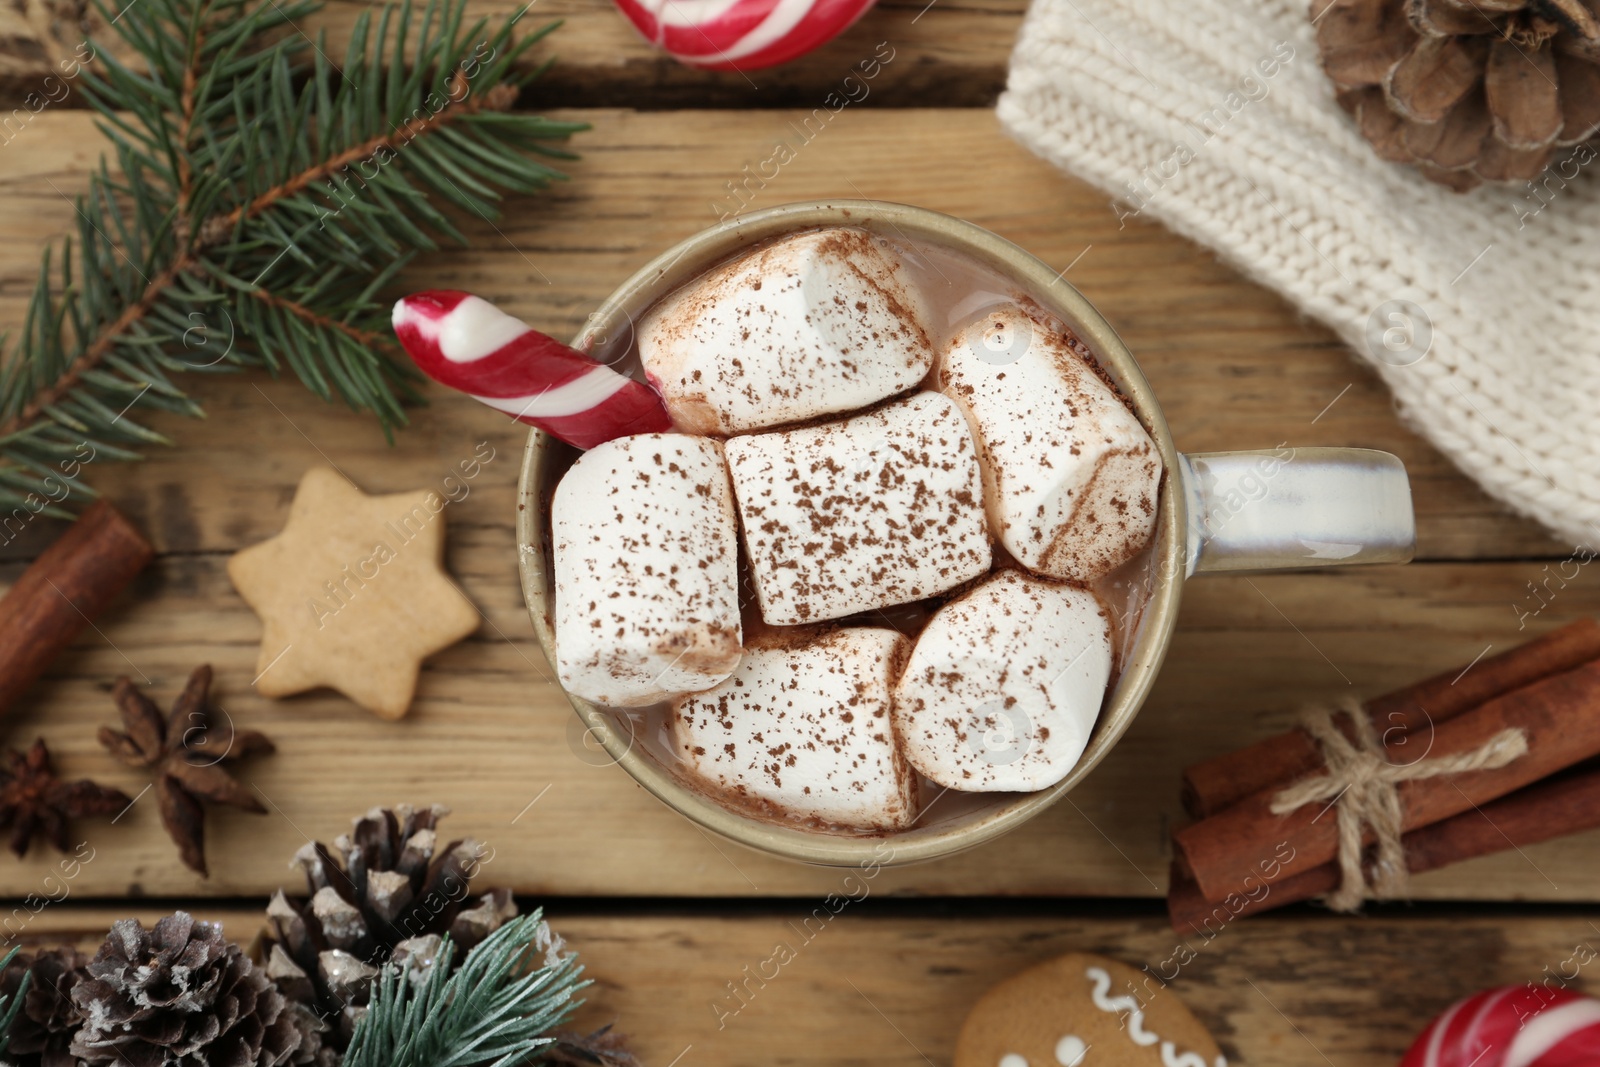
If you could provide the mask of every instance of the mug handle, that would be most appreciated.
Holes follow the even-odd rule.
[[[1271,450],[1184,454],[1179,457],[1179,474],[1187,505],[1187,573],[1259,571],[1375,563],[1404,563],[1412,559],[1415,543],[1415,524],[1407,474],[1399,457],[1378,450],[1328,447],[1282,448]]]

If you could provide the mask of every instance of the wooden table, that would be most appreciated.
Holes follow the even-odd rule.
[[[569,184],[514,204],[501,226],[468,225],[475,248],[432,255],[410,283],[475,290],[553,334],[570,335],[614,285],[661,248],[715,221],[735,183],[757,207],[816,197],[855,196],[912,202],[971,219],[1061,267],[1127,339],[1163,400],[1180,448],[1195,450],[1307,445],[1366,445],[1399,453],[1412,473],[1420,536],[1414,565],[1191,582],[1165,675],[1126,741],[1070,799],[1008,839],[952,860],[885,873],[733,1018],[716,1022],[734,983],[842,882],[843,872],[792,866],[710,838],[651,799],[615,768],[593,765],[536,646],[517,585],[511,515],[522,433],[470,401],[438,391],[391,448],[370,420],[318,403],[300,385],[251,374],[194,383],[208,420],[154,419],[176,444],[136,465],[94,467],[87,478],[148,530],[161,554],[121,603],[63,657],[8,724],[13,745],[44,735],[65,771],[138,792],[145,783],[98,749],[94,729],[115,718],[107,690],[124,672],[170,696],[197,662],[214,663],[223,707],[279,740],[279,754],[247,768],[271,815],[211,814],[209,881],[180,868],[147,797],[116,825],[84,824],[97,856],[26,935],[98,939],[112,918],[189,907],[249,938],[271,891],[296,884],[288,859],[307,838],[329,840],[372,804],[441,801],[455,809],[447,827],[495,847],[483,879],[546,905],[597,979],[587,1016],[619,1019],[652,1065],[946,1063],[967,1004],[1006,973],[1071,948],[1157,965],[1178,948],[1161,909],[1181,764],[1281,729],[1302,700],[1378,692],[1525,639],[1600,606],[1600,585],[1586,572],[1541,609],[1529,586],[1569,550],[1492,502],[1404,426],[1383,386],[1331,336],[1200,249],[1141,219],[1121,227],[1105,196],[1050,169],[1008,139],[991,114],[1022,0],[887,0],[833,45],[786,68],[743,76],[689,72],[648,50],[602,0],[539,0],[533,14],[569,18],[546,49],[561,58],[523,102],[591,123]],[[1176,986],[1238,1063],[1391,1064],[1426,1017],[1481,985],[1540,979],[1600,935],[1588,908],[1600,870],[1600,836],[1583,835],[1418,878],[1415,903],[1342,919],[1308,908],[1233,924],[1183,969]],[[429,662],[410,716],[388,725],[328,692],[269,702],[250,689],[261,628],[223,573],[228,554],[278,532],[301,472],[331,460],[371,493],[434,486],[482,440],[496,452],[467,499],[449,508],[449,567],[484,615],[477,634]],[[36,114],[0,151],[0,324],[17,326],[42,244],[68,230],[73,196],[103,147],[86,113],[67,104]],[[12,107],[78,39],[73,5],[23,0],[0,13],[0,86]],[[848,105],[764,187],[743,177],[884,40],[894,51],[864,100]],[[37,893],[57,857],[38,849],[23,862],[0,863],[0,895]],[[54,532],[40,528],[4,549],[0,583],[9,582]],[[335,2],[317,20],[336,55],[360,4]],[[521,2],[481,0],[476,14],[507,14]]]

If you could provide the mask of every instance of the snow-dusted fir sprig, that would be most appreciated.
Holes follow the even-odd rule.
[[[471,951],[452,972],[454,945],[446,936],[434,961],[419,970],[414,966],[388,965],[373,992],[365,1014],[355,1029],[341,1067],[504,1067],[526,1063],[557,1042],[554,1033],[580,1003],[574,995],[586,985],[575,955],[550,947],[548,929],[538,911],[508,922]]]

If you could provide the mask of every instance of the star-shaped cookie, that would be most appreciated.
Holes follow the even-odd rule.
[[[279,698],[321,686],[334,688],[382,718],[402,718],[412,700],[422,660],[474,632],[480,615],[443,571],[446,499],[428,490],[368,497],[332,468],[312,468],[302,477],[284,530],[274,538],[236,553],[227,564],[231,581],[264,623],[256,686],[263,695]]]

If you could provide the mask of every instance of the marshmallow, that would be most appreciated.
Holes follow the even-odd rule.
[[[562,685],[572,694],[612,708],[656,703],[678,693],[707,689],[723,681],[740,662],[742,636],[738,597],[737,536],[731,492],[719,442],[676,434],[640,434],[603,443],[580,456],[558,484],[553,503],[556,668]]]
[[[643,368],[661,393],[676,424],[688,432],[731,435],[861,408],[914,387],[931,371],[934,355],[925,304],[893,253],[878,238],[858,229],[826,229],[787,236],[712,270],[655,305],[638,326],[638,348]]]
[[[866,414],[822,426],[730,439],[725,448],[743,528],[746,551],[762,615],[769,625],[790,625],[826,620],[930,597],[986,572],[991,560],[974,439],[957,405],[938,393],[921,393]]]
[[[894,718],[905,755],[914,767],[936,784],[965,792],[1032,791],[1046,788],[1062,780],[1081,757],[1099,713],[1113,662],[1107,616],[1093,595],[1080,589],[1004,570],[937,611],[919,637],[894,694]]]
[[[911,643],[893,630],[845,627],[814,638],[794,635],[788,643],[748,648],[737,671],[719,687],[675,701],[670,718],[671,746],[687,766],[715,791],[739,805],[766,814],[863,829],[904,829],[917,815],[916,778],[897,747],[890,709],[890,689]]]
[[[1045,576],[1089,583],[1129,560],[1149,542],[1155,527],[1162,462],[1156,446],[1135,415],[1098,373],[1086,348],[1073,336],[1054,332],[1015,306],[996,308],[956,333],[936,375],[939,388],[962,405],[977,432],[990,525],[1000,542],[1022,565]]]

